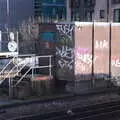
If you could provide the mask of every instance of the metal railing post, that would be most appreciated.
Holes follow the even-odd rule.
[[[19,35],[18,30],[16,34],[17,34],[17,52],[19,55]]]
[[[11,99],[12,98],[12,94],[11,83],[11,78],[9,76],[9,98]]]
[[[49,75],[51,78],[51,55],[49,58]]]
[[[34,78],[34,65],[32,65],[32,82]],[[32,64],[34,61],[33,56],[32,58]]]

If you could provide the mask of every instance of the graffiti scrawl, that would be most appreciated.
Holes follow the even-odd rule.
[[[61,48],[56,47],[56,55],[60,58],[58,60],[58,64],[63,70],[63,68],[67,68],[71,70],[73,68],[74,58],[74,49],[72,48],[70,48],[66,46],[62,46]]]
[[[96,49],[100,49],[109,48],[109,42],[105,40],[101,41],[96,41],[95,43],[95,47]]]
[[[61,33],[66,35],[67,37],[71,38],[74,27],[72,25],[68,24],[62,25],[64,24],[59,24],[61,25],[56,25],[57,30]]]

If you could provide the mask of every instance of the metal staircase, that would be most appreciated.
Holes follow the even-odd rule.
[[[13,92],[13,88],[17,87],[19,84],[23,82],[26,77],[28,78],[29,76],[29,81],[34,80],[35,74],[35,69],[41,69],[48,68],[49,72],[49,76],[51,77],[52,73],[51,75],[52,63],[52,55],[44,56],[27,55],[26,55],[18,55],[17,57],[11,58],[11,60],[7,63],[9,64],[6,64],[0,72],[0,85],[6,80],[10,81],[9,82],[9,96],[12,97]],[[39,65],[40,59],[43,58],[47,58],[48,60],[48,64],[46,65]],[[23,73],[21,72],[24,71]],[[28,74],[29,73],[31,74]],[[39,74],[40,76],[40,73]]]

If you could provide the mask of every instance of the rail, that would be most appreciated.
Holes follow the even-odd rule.
[[[12,58],[9,62],[9,63],[5,65],[3,69],[0,71],[0,75],[3,74],[7,67],[13,62],[14,58]]]
[[[4,78],[5,79],[0,80],[1,82],[1,83],[5,81],[6,78],[10,78],[9,79],[11,78],[10,74],[15,73],[13,77],[17,76],[22,69],[28,64],[30,63],[26,63],[22,65],[24,66],[20,66],[20,69],[18,69],[20,63],[19,63],[15,65],[7,74]],[[16,69],[18,70],[15,70]]]
[[[49,65],[43,66],[41,66],[37,65],[36,67],[36,64],[29,68],[25,73],[25,75],[24,73],[21,77],[13,87],[16,87],[23,79],[24,78],[25,78],[30,71],[31,69],[32,71],[32,80],[34,77],[34,69],[38,69],[36,68],[40,69],[45,68],[49,68],[49,76],[53,75],[51,74],[52,72],[51,73],[52,69],[52,60],[51,62],[52,55],[47,55],[49,56],[35,56],[35,59],[45,58],[49,58]]]

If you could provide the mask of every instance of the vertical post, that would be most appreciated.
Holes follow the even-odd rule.
[[[32,68],[32,82],[34,78],[34,68]]]
[[[10,16],[9,11],[10,13],[9,6],[9,0],[5,1],[8,3],[6,3],[7,7],[6,5],[7,9],[6,8],[7,16],[7,32],[9,32],[9,16],[10,18],[9,14]]]
[[[95,84],[94,75],[94,38],[95,26],[93,21],[92,30],[92,86],[93,88]]]
[[[110,22],[109,31],[109,78],[111,78],[111,46],[112,34],[112,26]]]
[[[16,33],[17,45],[17,55],[16,59],[18,60],[19,50],[19,41],[18,34],[18,30]],[[18,64],[17,62],[17,75],[19,70]]]
[[[49,56],[49,75],[51,78],[51,57],[53,56]]]
[[[32,66],[32,82],[34,78],[34,63]],[[34,57],[32,55],[32,63],[36,62],[34,61]]]
[[[9,78],[9,97],[11,100],[12,96],[12,87],[11,84],[12,86],[11,81],[12,83],[10,76]]]
[[[34,77],[34,63],[32,66],[32,78],[31,83],[32,91],[33,89],[34,83],[33,85]],[[33,62],[33,55],[32,57],[32,64]],[[36,66],[36,63],[35,64]]]
[[[0,31],[0,51],[2,51],[2,31]]]
[[[20,64],[16,62],[17,66],[17,75],[19,74],[18,71],[19,73],[19,68],[18,64]],[[17,59],[16,61],[18,61],[18,60],[18,56],[13,58],[16,59]]]
[[[17,39],[16,37],[17,41],[17,52],[19,55],[19,37],[18,39],[19,35],[18,30],[16,33]]]
[[[9,0],[7,0],[7,16],[9,16]]]

